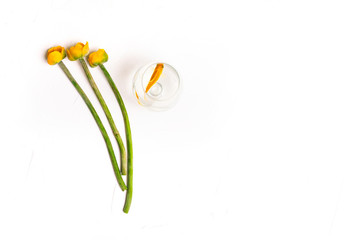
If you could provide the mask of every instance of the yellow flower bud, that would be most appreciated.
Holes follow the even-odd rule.
[[[85,45],[84,44],[79,42],[74,46],[73,46],[66,50],[67,51],[67,55],[69,60],[74,61],[78,59],[83,58],[89,51],[89,46],[87,41]]]
[[[53,65],[57,64],[58,63],[64,59],[66,55],[65,52],[65,48],[61,46],[55,46],[57,47],[53,47],[49,49],[48,48],[47,55],[47,60],[48,64]]]
[[[89,65],[92,67],[98,66],[100,64],[104,63],[108,61],[108,56],[104,49],[99,49],[98,51],[94,52],[91,53],[88,58]]]

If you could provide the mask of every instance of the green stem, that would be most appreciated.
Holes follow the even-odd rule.
[[[62,61],[58,63],[58,64],[64,72],[70,81],[76,89],[86,104],[94,118],[101,132],[106,144],[114,171],[117,180],[120,187],[123,191],[127,189],[127,188],[121,176],[120,170],[118,165],[116,159],[113,148],[112,147],[110,139],[101,120],[86,94],[78,84],[65,65]]]
[[[119,146],[121,159],[120,160],[121,169],[121,173],[126,176],[126,153],[124,145],[118,130],[113,119],[108,107],[97,86],[84,59],[79,59],[79,60],[84,70],[90,84],[97,98],[98,99],[107,118],[113,133],[118,145]]]
[[[110,75],[106,69],[103,64],[99,64],[100,67],[108,81],[115,95],[121,110],[123,117],[125,127],[126,135],[128,164],[127,165],[128,169],[127,176],[127,187],[126,198],[123,210],[126,214],[129,211],[132,199],[133,185],[133,157],[132,140],[129,120],[127,112],[124,103],[120,94],[115,84]]]

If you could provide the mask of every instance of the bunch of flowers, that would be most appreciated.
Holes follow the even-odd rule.
[[[128,214],[131,205],[133,188],[133,165],[132,140],[128,115],[122,98],[116,86],[109,73],[103,64],[108,61],[108,55],[103,48],[89,54],[87,59],[90,66],[95,67],[99,66],[104,74],[116,98],[122,113],[125,127],[126,139],[126,151],[124,144],[107,105],[98,88],[92,76],[85,60],[85,58],[89,52],[89,44],[78,43],[65,50],[65,48],[61,46],[51,47],[47,52],[47,62],[51,65],[59,65],[63,71],[80,95],[89,109],[97,124],[106,144],[116,179],[122,191],[126,191],[126,196],[123,211]],[[117,143],[120,153],[120,164],[118,164],[109,136],[99,116],[89,99],[85,93],[64,64],[63,59],[67,56],[70,61],[79,61],[96,96],[105,114]],[[126,184],[121,176],[126,174]]]

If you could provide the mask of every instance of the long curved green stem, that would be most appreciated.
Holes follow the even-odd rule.
[[[100,92],[93,78],[85,61],[82,57],[79,60],[84,70],[90,84],[97,98],[98,99],[107,118],[115,138],[118,144],[120,151],[120,156],[121,173],[126,176],[126,169],[127,171],[126,162],[126,153],[124,145],[119,132],[117,128],[110,112],[105,101]]]
[[[126,133],[127,153],[127,165],[128,169],[127,174],[127,187],[126,198],[123,210],[126,214],[129,211],[132,199],[133,185],[133,157],[132,140],[129,120],[125,105],[119,92],[115,84],[110,75],[106,69],[103,64],[99,64],[100,67],[108,81],[115,95],[121,110],[123,117],[125,128]]]
[[[86,94],[78,84],[65,65],[62,61],[58,63],[58,64],[64,72],[70,81],[76,89],[86,104],[94,118],[101,132],[106,144],[114,171],[117,180],[120,187],[123,191],[127,189],[127,188],[121,176],[120,170],[118,165],[116,159],[113,148],[112,147],[110,139],[101,120]]]

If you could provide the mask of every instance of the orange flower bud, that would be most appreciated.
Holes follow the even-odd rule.
[[[74,46],[73,46],[66,50],[67,51],[67,55],[69,60],[74,61],[84,57],[89,51],[89,46],[87,41],[85,45],[84,44],[79,42]]]
[[[47,60],[48,64],[53,65],[57,64],[58,63],[64,59],[66,55],[65,52],[65,48],[61,46],[55,46],[57,47],[53,47],[49,49],[48,48],[47,56]]]
[[[108,61],[108,56],[104,49],[99,49],[98,51],[94,52],[91,53],[88,58],[89,65],[92,67],[98,66],[100,64],[104,63]]]

